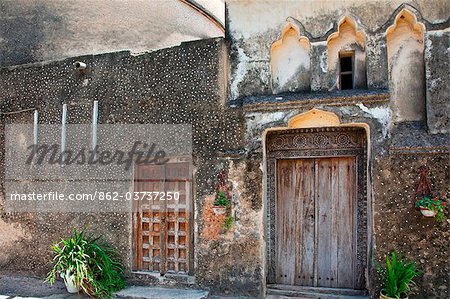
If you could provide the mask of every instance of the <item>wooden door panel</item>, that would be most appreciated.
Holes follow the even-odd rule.
[[[331,287],[331,278],[330,267],[331,263],[333,211],[332,194],[333,189],[332,186],[332,159],[324,158],[316,160],[317,171],[316,172],[316,182],[317,194],[316,198],[317,206],[316,210],[317,220],[316,225],[317,229],[316,236],[316,243],[317,253],[316,258],[317,266],[316,285],[323,287]]]
[[[278,188],[279,192],[277,198],[277,216],[276,218],[278,231],[277,236],[278,240],[277,261],[277,269],[276,274],[278,283],[283,284],[293,284],[295,277],[295,270],[294,263],[296,252],[296,243],[294,237],[296,233],[296,206],[295,189],[296,191],[295,168],[296,164],[291,162],[290,160],[283,160],[278,162],[278,168],[277,173],[279,178],[278,181]]]
[[[134,256],[133,266],[134,270],[157,272],[162,274],[171,273],[187,274],[190,270],[191,244],[190,214],[191,204],[191,197],[190,162],[177,162],[160,165],[147,165],[137,167],[135,181],[135,191],[140,192],[140,196],[144,196],[143,192],[156,192],[150,195],[152,199],[142,200],[133,201],[133,238]]]
[[[137,270],[164,272],[164,260],[163,251],[164,245],[162,241],[164,240],[164,214],[162,202],[158,200],[149,200],[146,198],[142,200],[133,200],[133,204],[138,206],[136,213],[137,215],[137,224],[135,237],[136,239],[136,263]],[[136,174],[137,178],[135,185],[135,191],[139,192],[158,192],[164,189],[164,165],[149,165],[145,167],[139,167]],[[143,193],[139,193],[135,196],[142,196]]]
[[[314,192],[314,176],[315,168],[313,159],[303,159],[301,160],[297,160],[296,172],[298,176],[298,181],[297,185],[299,190],[298,194],[297,203],[298,214],[297,221],[297,231],[296,235],[298,239],[296,246],[295,266],[296,270],[295,285],[314,286],[314,261],[315,249],[314,245],[315,227],[315,215]]]
[[[355,157],[341,157],[339,158],[323,158],[317,160],[317,183],[318,193],[317,200],[319,220],[317,224],[317,246],[318,250],[317,259],[318,266],[317,271],[317,286],[328,287],[355,288],[354,271],[354,261],[356,257],[355,250],[355,228],[354,224],[355,214],[354,206],[355,198],[356,175],[355,168]]]
[[[312,285],[314,273],[314,196],[313,192],[314,182],[314,163],[312,159],[308,160],[281,160],[278,164],[278,190],[280,190],[277,197],[278,201],[277,217],[278,229],[277,235],[278,239],[277,274],[277,283],[286,284],[295,284]]]
[[[276,283],[294,285],[345,288],[355,288],[356,232],[355,228],[356,218],[355,214],[356,188],[356,157],[336,157],[334,158],[300,159],[289,159],[277,160],[276,175],[276,248]]]
[[[336,219],[335,225],[337,229],[336,240],[337,238],[337,267],[335,271],[337,274],[337,280],[335,279],[333,287],[351,288],[355,288],[355,271],[354,267],[356,255],[356,230],[355,226],[356,182],[356,161],[354,157],[340,158],[338,164],[338,182],[339,187],[338,192],[338,203],[335,205],[338,210],[339,219]]]

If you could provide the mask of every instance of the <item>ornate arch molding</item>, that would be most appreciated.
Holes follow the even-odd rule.
[[[335,127],[360,127],[365,129],[368,140],[370,135],[370,126],[366,123],[342,123],[339,116],[333,112],[314,108],[310,110],[293,116],[289,119],[287,123],[287,127],[271,128],[266,131],[287,129],[308,128]]]
[[[342,28],[347,25],[349,25],[353,30],[355,35],[355,39],[358,44],[361,48],[365,49],[366,39],[366,35],[364,31],[360,29],[360,27],[356,21],[352,17],[348,16],[343,16],[338,23],[337,30],[328,36],[327,40],[327,44],[338,38],[342,35]]]
[[[406,8],[404,8],[399,12],[398,12],[394,20],[392,25],[387,28],[386,32],[386,36],[390,36],[397,28],[400,21],[403,20],[407,22],[410,26],[412,30],[420,35],[423,41],[426,29],[425,25],[421,22],[418,21],[417,16],[413,12]]]
[[[422,23],[423,25],[427,27],[435,25],[439,26],[439,25],[444,23],[437,24],[433,24],[428,21],[424,19],[420,11],[413,6],[412,5],[403,3],[393,11],[393,12],[389,18],[377,31],[381,31],[385,33],[386,33],[388,29],[397,23],[397,19],[401,14],[401,13],[406,11],[410,14],[414,15],[414,19],[418,22]],[[450,22],[449,21],[448,19],[446,23]]]
[[[273,51],[276,47],[281,46],[286,35],[290,30],[294,30],[296,33],[299,40],[301,44],[310,48],[310,44],[309,37],[305,35],[301,35],[304,29],[304,27],[300,25],[291,18],[287,18],[287,23],[284,27],[278,40],[277,40],[272,44],[271,49],[271,56]]]

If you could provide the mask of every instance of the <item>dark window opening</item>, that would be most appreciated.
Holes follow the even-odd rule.
[[[343,53],[345,54],[340,54],[340,89],[343,90],[352,89],[354,88],[353,75],[354,70],[353,69],[353,53]]]

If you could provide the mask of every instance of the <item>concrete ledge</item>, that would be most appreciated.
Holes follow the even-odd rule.
[[[242,107],[246,111],[272,111],[303,107],[312,104],[325,104],[335,106],[341,106],[350,105],[358,103],[370,104],[373,103],[384,103],[389,102],[390,94],[388,90],[381,89],[383,90],[348,90],[323,93],[292,93],[273,95],[251,96],[238,99],[229,103],[230,107]]]

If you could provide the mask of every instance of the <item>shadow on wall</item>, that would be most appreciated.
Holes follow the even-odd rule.
[[[8,17],[0,17],[0,54],[0,65],[14,65],[27,63],[40,60],[42,43],[45,41],[45,34],[44,29],[49,32],[62,26],[62,19],[52,14],[45,5],[41,4],[32,7],[30,11],[13,2],[3,1],[0,4],[0,9],[3,15],[10,16],[14,15],[14,18]]]

